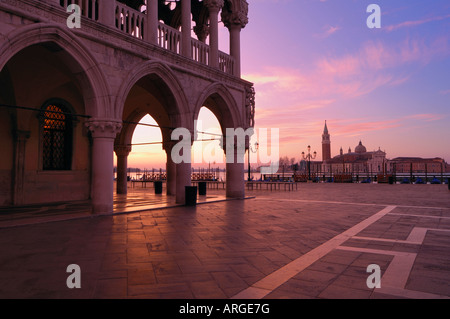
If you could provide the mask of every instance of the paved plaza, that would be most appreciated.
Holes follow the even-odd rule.
[[[175,299],[266,299],[432,298],[450,298],[450,192],[446,185],[332,184],[303,183],[295,191],[248,191],[246,200],[225,200],[223,190],[208,190],[208,196],[200,198],[201,204],[194,207],[177,206],[167,197],[153,195],[151,189],[131,189],[127,199],[116,197],[115,208],[117,214],[110,216],[92,216],[88,211],[88,203],[63,204],[50,207],[27,207],[9,214],[3,210],[0,219],[0,298],[124,298]],[[68,289],[66,282],[68,277],[67,266],[78,264],[81,271],[81,289]],[[380,288],[368,287],[368,265],[378,265],[381,272]]]

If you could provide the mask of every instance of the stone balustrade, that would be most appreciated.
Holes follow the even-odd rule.
[[[54,2],[59,3],[60,7],[67,8],[69,5],[74,4],[80,6],[81,10],[81,15],[87,18],[97,21],[99,20],[99,14],[100,4],[106,0],[50,0],[43,0],[44,2],[48,2],[50,3]]]
[[[144,34],[146,19],[146,14],[133,9],[117,1],[116,0],[115,17],[115,24],[118,29],[128,34],[137,38],[144,39]]]
[[[158,25],[158,45],[167,50],[174,52],[174,53],[181,54],[181,46],[180,48],[181,40],[181,32],[165,24],[160,22]]]
[[[38,1],[56,5],[60,7],[66,8],[73,3],[81,7],[81,15],[85,18],[114,27],[118,30],[143,41],[152,42],[156,37],[155,45],[172,52],[181,55],[185,55],[182,48],[183,36],[182,32],[172,27],[161,22],[152,24],[151,17],[148,12],[140,12],[118,1],[112,0],[35,0]],[[218,61],[212,64],[211,57],[214,62],[216,58],[212,56],[211,47],[204,42],[191,38],[190,49],[191,53],[190,58],[199,63],[215,67],[228,74],[239,76],[235,71],[235,57],[220,51],[216,52]],[[158,30],[154,31],[152,25],[156,25]],[[152,38],[153,31],[155,33]]]
[[[194,60],[200,63],[205,64],[207,65],[209,60],[209,46],[205,44],[205,43],[195,39],[191,39],[192,55],[193,60]]]

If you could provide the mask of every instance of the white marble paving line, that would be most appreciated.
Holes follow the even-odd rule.
[[[314,203],[333,204],[350,205],[373,206],[378,206],[382,207],[389,206],[394,206],[402,208],[406,208],[429,209],[439,209],[437,210],[445,209],[450,210],[450,207],[423,206],[400,205],[396,204],[392,205],[383,203],[371,203],[349,202],[336,201],[314,200],[291,199],[290,199],[277,199],[277,201],[297,202]],[[266,200],[273,201],[273,198],[261,197],[256,197],[257,200]]]
[[[376,292],[398,296],[407,298],[422,299],[447,299],[450,297],[435,294],[405,289],[406,284],[415,261],[417,254],[397,251],[373,249],[347,246],[340,246],[336,249],[357,252],[369,253],[385,255],[393,255],[394,257],[381,279],[381,289],[375,289]],[[389,242],[398,243],[422,245],[428,231],[441,232],[450,232],[450,229],[442,229],[418,227],[414,227],[406,240],[400,240],[380,238],[353,236],[352,239]]]
[[[426,215],[413,214],[403,213],[393,213],[389,215],[402,216],[407,216],[414,217],[427,218],[444,219],[450,219],[450,216],[444,216]]]
[[[450,232],[450,229],[422,228],[424,227],[414,227],[406,240],[389,239],[383,238],[373,237],[369,237],[353,236],[352,239],[364,240],[371,241],[375,241],[388,242],[405,244],[409,244],[422,245],[426,235],[428,231],[449,232]]]
[[[381,293],[400,297],[416,299],[450,299],[448,296],[441,295],[418,291],[409,290],[405,288],[411,271],[413,267],[417,254],[404,252],[384,250],[373,249],[357,247],[344,246],[340,246],[336,249],[355,252],[385,255],[393,255],[394,257],[385,272],[380,281],[381,287],[374,290],[375,293]]]
[[[377,213],[369,217],[363,221],[341,233],[330,240],[310,251],[269,275],[265,277],[248,288],[235,295],[230,299],[259,299],[263,298],[280,286],[299,273],[330,252],[338,247],[346,241],[360,232],[392,211],[397,207],[395,206],[388,206]]]

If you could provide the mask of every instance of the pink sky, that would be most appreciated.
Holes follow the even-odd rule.
[[[435,0],[431,2],[420,0],[379,0],[382,16],[382,29],[368,29],[366,7],[374,1],[329,0],[249,0],[249,24],[241,32],[242,66],[243,78],[254,83],[256,91],[256,128],[278,128],[280,132],[280,155],[299,159],[309,144],[321,156],[321,136],[326,119],[331,136],[332,155],[337,155],[341,146],[345,150],[354,149],[361,139],[368,150],[382,149],[386,151],[388,159],[401,156],[442,157],[450,162],[450,35],[450,3],[446,0]],[[134,148],[129,160],[131,166],[148,167],[165,165],[165,155],[160,146]],[[207,110],[200,117],[208,130],[218,129],[218,122]],[[228,30],[224,26],[220,30],[220,50],[228,52]],[[144,134],[144,140],[148,141],[149,131],[135,134],[137,140]],[[158,133],[149,134],[158,139]]]
[[[309,144],[321,155],[321,132],[327,119],[332,143],[332,155],[337,155],[341,146],[344,150],[353,149],[361,139],[368,150],[380,149],[386,150],[388,158],[403,156],[443,157],[450,162],[449,122],[450,118],[450,35],[450,14],[449,3],[445,1],[378,1],[382,11],[382,29],[370,31],[365,24],[367,2],[357,4],[353,1],[261,1],[250,1],[250,9],[254,10],[250,17],[250,23],[243,32],[243,77],[255,83],[257,95],[256,127],[280,127],[281,153],[298,159]],[[265,35],[266,41],[262,44],[258,42],[259,37],[254,37],[257,32]]]

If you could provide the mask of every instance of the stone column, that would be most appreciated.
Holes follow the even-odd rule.
[[[158,43],[158,38],[157,40],[158,34],[158,0],[148,0],[147,3],[147,17],[146,26],[147,24],[146,33],[146,37],[147,41],[153,44],[157,45]]]
[[[185,195],[185,186],[192,186],[191,177],[191,163],[181,162],[183,163],[176,164],[176,204],[185,204],[186,200]],[[185,148],[184,151],[188,152],[188,154],[183,154],[190,157],[191,155],[191,148]]]
[[[229,29],[230,37],[230,54],[234,59],[234,67],[233,74],[238,77],[242,76],[241,75],[241,60],[240,35],[241,29],[245,27],[248,23],[248,3],[244,0],[240,0],[235,2],[233,8],[227,7],[222,10],[222,20],[227,28]]]
[[[175,196],[176,194],[177,177],[176,173],[177,169],[177,165],[171,160],[170,153],[167,158],[166,167],[166,177],[167,177],[166,181],[166,185],[167,189],[166,190],[166,194],[170,196]]]
[[[175,139],[170,142],[171,147],[170,156],[168,156],[168,162],[174,162],[176,166],[176,204],[185,204],[185,186],[192,186],[191,179],[191,153],[192,149],[193,137],[192,131],[185,130],[179,137],[179,139]]]
[[[121,122],[109,119],[93,119],[86,122],[87,127],[91,133],[93,145],[92,146],[92,165],[91,196],[94,214],[108,214],[113,212],[113,189],[114,167],[113,163],[114,141],[117,134],[121,128]]]
[[[167,159],[166,162],[166,194],[169,195],[176,195],[176,180],[177,182],[176,175],[176,170],[177,166],[173,161],[171,155],[172,148],[174,144],[173,142],[163,142],[163,147],[166,152]]]
[[[191,46],[191,0],[181,0],[182,20],[182,55],[186,57],[190,58],[192,57]]]
[[[119,145],[114,147],[114,151],[117,157],[117,181],[116,190],[117,194],[127,194],[128,185],[128,181],[127,168],[128,167],[127,162],[129,154],[131,151],[131,146],[123,145]]]
[[[204,5],[208,8],[210,19],[210,38],[209,45],[210,49],[209,56],[209,65],[216,68],[219,66],[218,49],[218,14],[220,10],[224,4],[224,0],[204,0]]]
[[[234,62],[233,75],[239,77],[241,77],[241,71],[240,42],[240,38],[241,26],[236,24],[232,24],[229,28],[230,36],[230,55],[234,58]]]
[[[14,130],[13,134],[15,141],[14,152],[14,168],[12,182],[13,180],[13,205],[20,205],[24,204],[24,177],[25,173],[26,143],[30,136],[30,132],[28,131]]]
[[[116,9],[116,1],[102,1],[100,2],[99,11],[99,18],[100,22],[106,25],[111,27],[115,27],[115,23],[116,17],[115,13]]]
[[[226,151],[226,196],[229,198],[245,198],[245,188],[244,165],[245,149],[241,150],[235,146],[233,152],[230,152],[230,150]]]

